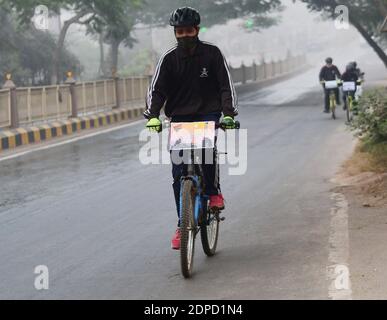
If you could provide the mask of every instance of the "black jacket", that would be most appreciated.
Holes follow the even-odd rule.
[[[337,79],[335,78],[341,78],[341,75],[338,69],[335,65],[333,65],[330,67],[324,66],[321,70],[319,76],[319,80],[321,81],[323,80],[328,81],[332,81]]]
[[[348,71],[344,72],[341,78],[342,81],[349,82],[357,82],[359,78],[357,73],[354,69],[354,71]]]
[[[147,94],[146,101],[146,110],[143,115],[148,118],[158,117],[165,102],[165,113],[167,117],[187,115],[203,115],[211,113],[222,112],[226,116],[234,116],[238,114],[237,102],[237,98],[235,90],[227,63],[221,51],[215,45],[200,41],[197,46],[193,55],[191,56],[184,52],[181,48],[176,46],[167,51],[160,59]]]

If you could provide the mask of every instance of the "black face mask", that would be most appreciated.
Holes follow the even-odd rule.
[[[177,38],[178,46],[184,49],[185,50],[192,50],[197,45],[199,40],[198,37],[198,36],[191,37],[187,36],[188,37]]]

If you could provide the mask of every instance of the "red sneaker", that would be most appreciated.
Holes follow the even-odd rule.
[[[175,233],[174,237],[173,237],[171,242],[171,246],[173,250],[179,250],[180,248],[180,240],[181,238],[180,229],[178,228]]]
[[[222,210],[225,208],[224,203],[224,199],[222,194],[218,194],[220,195],[212,195],[210,196],[210,200],[209,207],[217,209]]]

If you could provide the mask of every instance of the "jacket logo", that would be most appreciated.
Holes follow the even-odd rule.
[[[203,68],[202,72],[200,76],[202,78],[207,78],[208,76],[208,72],[207,68]]]

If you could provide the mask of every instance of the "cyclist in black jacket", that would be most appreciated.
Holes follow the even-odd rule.
[[[207,42],[203,42],[198,39],[200,19],[200,15],[194,8],[184,7],[171,12],[170,25],[174,27],[175,36],[177,40],[177,45],[168,50],[160,59],[146,97],[146,110],[143,115],[148,119],[147,127],[151,129],[158,129],[161,125],[159,118],[161,110],[165,103],[165,115],[175,122],[214,121],[218,124],[223,113],[224,117],[222,123],[231,129],[235,124],[234,118],[238,113],[236,92],[231,78],[229,68],[225,59],[218,47]],[[203,168],[206,188],[206,192],[210,197],[209,207],[213,208],[224,209],[224,201],[218,180],[217,168],[216,164],[204,164]],[[180,179],[182,175],[183,164],[175,164],[172,160],[173,186],[177,211],[179,215]],[[180,232],[178,227],[172,241],[172,248],[178,250],[180,246]]]
[[[329,58],[326,59],[326,65],[322,67],[322,68],[319,74],[319,78],[320,82],[323,81],[331,81],[342,78],[339,70],[337,66],[333,65],[333,59],[329,57]],[[327,91],[324,86],[325,102],[325,107],[324,112],[329,113],[329,95]],[[335,91],[337,104],[340,104],[339,88],[338,90],[338,87]]]
[[[346,67],[346,71],[342,74],[341,79],[344,82],[354,82],[356,86],[359,79],[358,73],[353,63],[349,63]],[[344,105],[343,109],[346,110],[347,106],[347,101],[346,97],[349,93],[350,94],[349,92],[343,92],[343,95]],[[354,94],[354,93],[350,93],[352,94]]]

